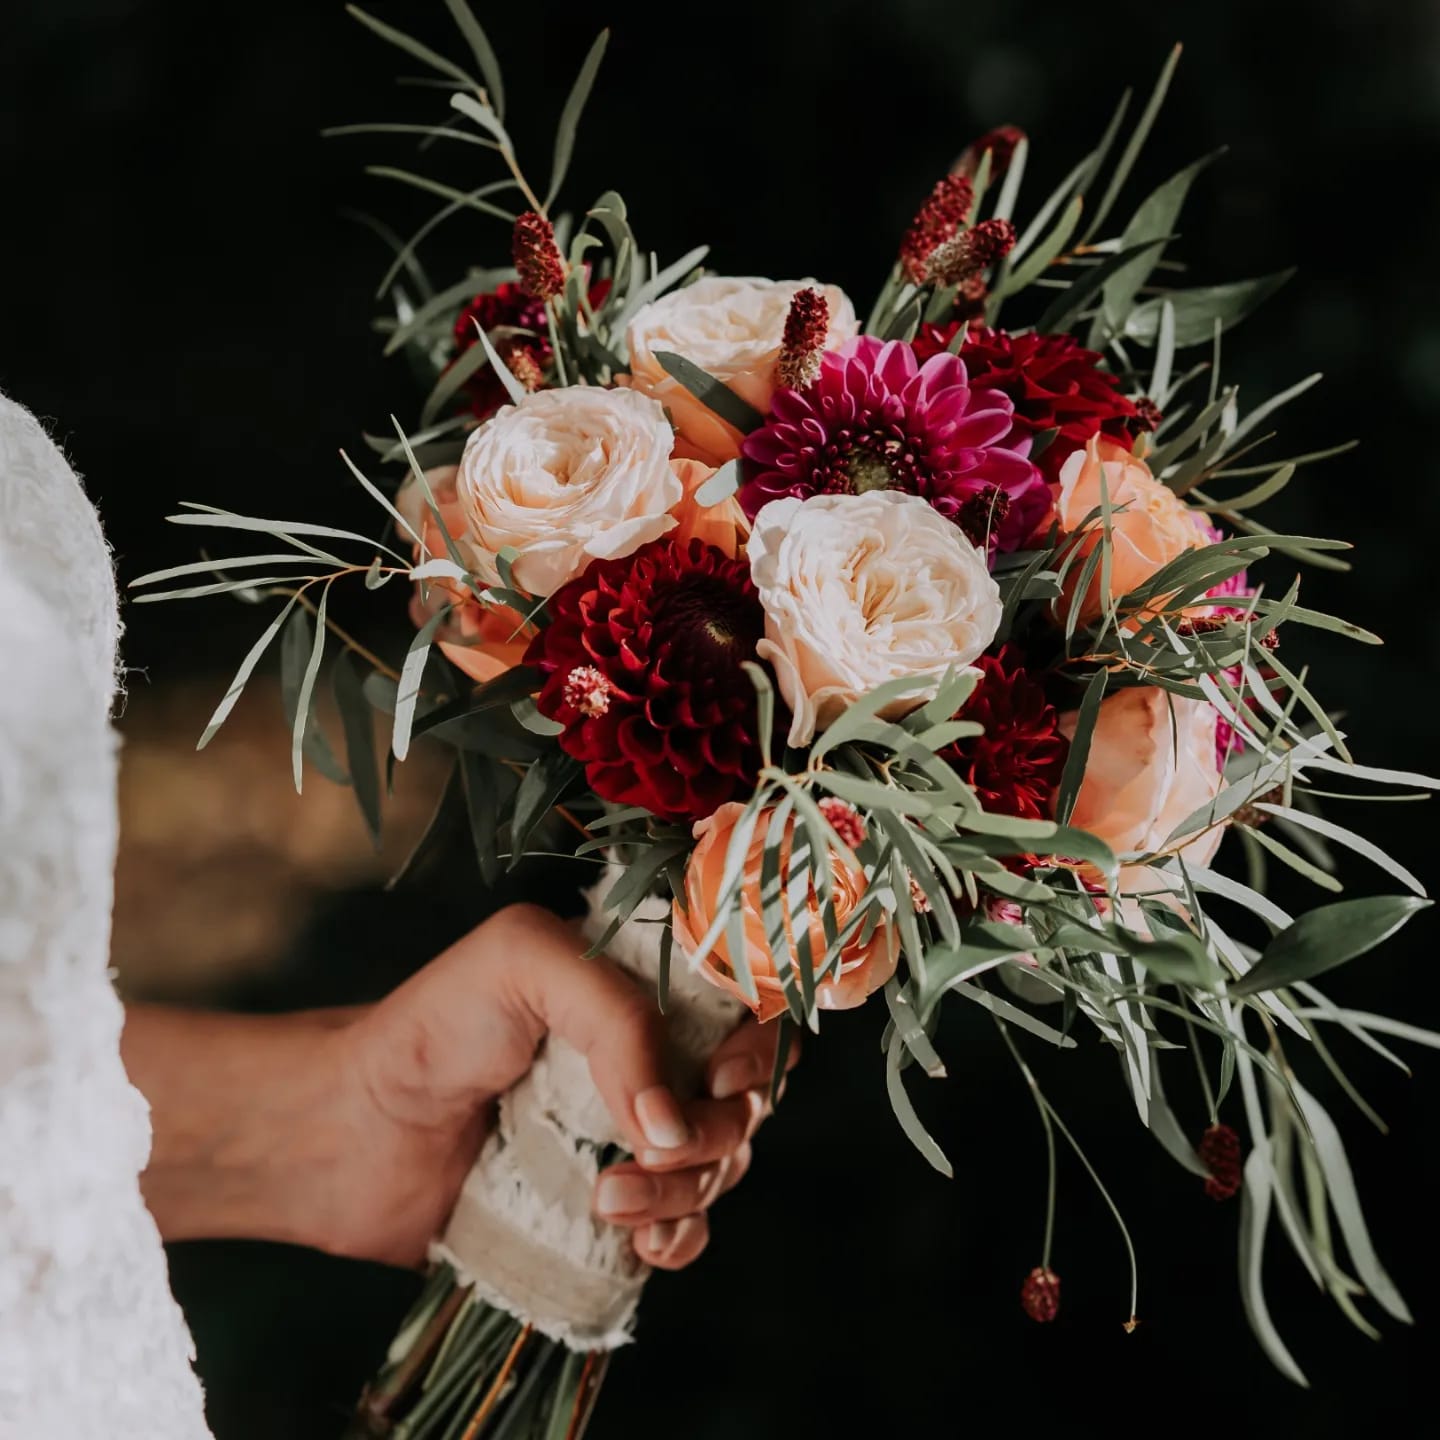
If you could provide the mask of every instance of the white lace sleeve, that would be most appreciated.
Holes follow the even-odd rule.
[[[203,1440],[208,1435],[185,1322],[168,1290],[164,1251],[136,1184],[151,1140],[147,1108],[122,1069],[119,1048],[122,1014],[107,973],[115,839],[115,738],[109,725],[118,625],[110,559],[94,512],[66,462],[32,417],[0,395],[0,1438],[102,1435],[118,1440]]]

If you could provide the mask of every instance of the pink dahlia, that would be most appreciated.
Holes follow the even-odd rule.
[[[963,527],[980,509],[994,518],[988,540],[1002,552],[1022,547],[1051,505],[1048,488],[1028,456],[1029,435],[1012,435],[1014,405],[1001,391],[971,387],[964,360],[942,353],[921,364],[910,344],[861,336],[823,357],[818,378],[805,391],[778,390],[766,422],[748,436],[743,449],[748,474],[739,499],[750,517],[775,498],[894,489],[924,497],[936,510]]]

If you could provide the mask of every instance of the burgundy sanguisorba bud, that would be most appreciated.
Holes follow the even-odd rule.
[[[1056,1273],[1047,1267],[1040,1266],[1033,1269],[1026,1278],[1021,1290],[1021,1305],[1028,1317],[1038,1323],[1048,1323],[1054,1321],[1058,1314],[1060,1302],[1060,1279]]]
[[[1210,1173],[1205,1182],[1206,1193],[1214,1200],[1221,1201],[1233,1197],[1242,1186],[1242,1164],[1240,1140],[1235,1130],[1226,1124],[1214,1124],[1207,1128],[1197,1148],[1198,1157]]]
[[[789,389],[804,389],[818,378],[830,321],[828,302],[821,292],[812,288],[801,288],[792,298],[784,326],[781,351],[776,366],[776,378],[779,385]]]
[[[1016,148],[1025,135],[1024,131],[1013,125],[1003,125],[986,133],[970,144],[955,163],[954,172],[973,177],[978,171],[983,156],[987,150],[991,156],[989,179],[992,184],[1005,174],[1010,165]]]
[[[540,300],[551,300],[562,291],[565,281],[565,263],[555,242],[553,226],[545,217],[534,211],[528,211],[517,217],[512,234],[512,256],[520,287],[525,294]]]
[[[921,284],[926,275],[927,263],[936,249],[952,239],[965,223],[974,199],[973,184],[968,176],[951,174],[938,181],[912,221],[901,245],[899,262],[912,283]]]
[[[925,277],[928,282],[941,286],[960,285],[972,279],[1007,255],[1016,243],[1016,233],[1011,221],[991,218],[960,232],[933,252],[926,263]]]

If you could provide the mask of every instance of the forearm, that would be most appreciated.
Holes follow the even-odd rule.
[[[154,1137],[150,1161],[141,1178],[142,1191],[164,1239],[247,1237],[316,1245],[326,1232],[331,1177],[346,1141],[343,1105],[336,1106],[346,1080],[336,1033],[353,1015],[346,1011],[309,1012],[284,1016],[236,1015],[134,1005],[128,1009],[121,1052],[131,1080],[151,1104]]]

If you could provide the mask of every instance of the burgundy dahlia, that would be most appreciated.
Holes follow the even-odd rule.
[[[1137,406],[1120,391],[1118,377],[1101,367],[1102,355],[1084,347],[1071,334],[1023,334],[972,327],[960,352],[975,383],[1005,392],[1014,406],[1014,430],[1009,443],[1056,429],[1059,433],[1037,460],[1047,479],[1056,480],[1065,459],[1097,433],[1105,432],[1128,446]],[[947,349],[960,321],[941,326],[925,325],[913,343],[921,359]]]
[[[743,449],[748,474],[739,499],[752,519],[765,504],[780,497],[895,489],[921,496],[952,521],[971,498],[992,486],[1006,495],[1005,513],[992,538],[1000,551],[1019,549],[1049,509],[1050,493],[1027,456],[1029,435],[1015,434],[1013,407],[1000,391],[972,386],[963,360],[941,354],[921,365],[911,345],[861,336],[823,357],[818,379],[804,391],[778,390],[766,422],[747,437]]]
[[[985,727],[982,734],[962,739],[941,750],[941,757],[973,788],[986,811],[1029,819],[1046,819],[1067,758],[1068,742],[1060,732],[1058,716],[1039,683],[1028,674],[1015,647],[1006,645],[995,655],[984,655],[976,662],[983,676],[960,712],[960,718],[977,721]]]
[[[554,356],[548,333],[544,303],[525,294],[517,283],[507,282],[490,291],[476,296],[461,310],[453,330],[457,359],[478,342],[479,329],[494,335],[495,349],[527,390],[539,388]],[[464,385],[473,414],[482,419],[507,402],[508,394],[501,380],[489,365],[483,365]]]
[[[534,639],[524,660],[546,676],[536,701],[542,714],[566,726],[557,743],[585,766],[587,782],[599,796],[620,804],[644,806],[662,819],[689,822],[709,815],[725,802],[752,789],[760,765],[755,691],[741,664],[754,658],[765,620],[746,565],[695,539],[685,544],[660,539],[621,559],[598,560],[548,599],[550,622]]]

